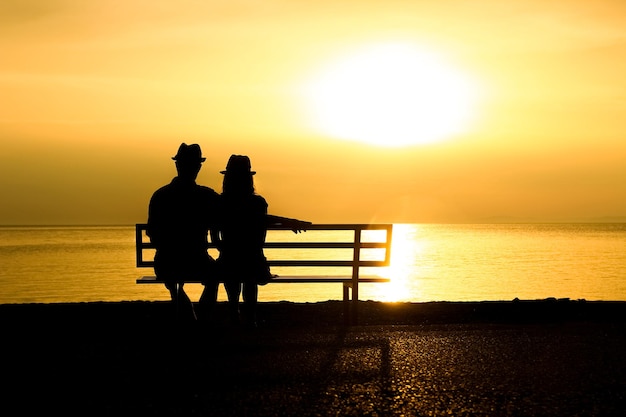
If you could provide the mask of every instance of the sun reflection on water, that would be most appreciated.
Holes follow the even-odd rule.
[[[390,266],[384,268],[384,276],[389,277],[391,281],[387,284],[379,285],[379,299],[382,301],[393,302],[414,300],[417,298],[421,298],[419,280],[415,280],[415,259],[418,258],[424,249],[424,243],[417,238],[418,229],[415,225],[401,224],[394,224],[392,240],[392,248],[391,253]]]

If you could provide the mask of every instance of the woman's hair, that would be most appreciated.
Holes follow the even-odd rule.
[[[222,191],[224,195],[234,196],[249,195],[253,195],[255,192],[254,184],[252,175],[248,174],[239,175],[239,174],[226,173],[223,180]]]

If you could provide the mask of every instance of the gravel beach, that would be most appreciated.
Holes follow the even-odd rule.
[[[360,302],[359,325],[343,326],[341,317],[342,305],[338,300],[319,303],[260,303],[258,329],[233,328],[219,318],[226,316],[224,304],[218,305],[215,323],[175,323],[168,302],[145,302],[0,305],[3,367],[2,415],[70,414],[120,416],[448,416],[621,416],[626,408],[626,302],[592,302],[549,299],[536,301],[449,303],[398,303]]]

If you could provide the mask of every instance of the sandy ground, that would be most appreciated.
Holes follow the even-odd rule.
[[[359,326],[343,326],[341,302],[301,304],[287,303],[262,303],[259,308],[260,326],[254,330],[235,328],[220,319],[212,323],[175,323],[168,304],[157,302],[0,305],[3,368],[2,415],[45,415],[228,416],[601,416],[622,415],[626,407],[626,302],[539,301],[464,303],[360,303]],[[224,305],[219,305],[216,317],[225,317]]]

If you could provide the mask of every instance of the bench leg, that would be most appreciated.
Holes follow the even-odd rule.
[[[343,283],[343,308],[344,324],[348,325],[349,323],[350,325],[350,284]]]
[[[350,306],[350,324],[353,325],[357,325],[358,323],[358,319],[359,315],[358,310],[358,300],[359,299],[355,298],[355,293],[353,288],[352,293],[352,298],[349,302]]]

